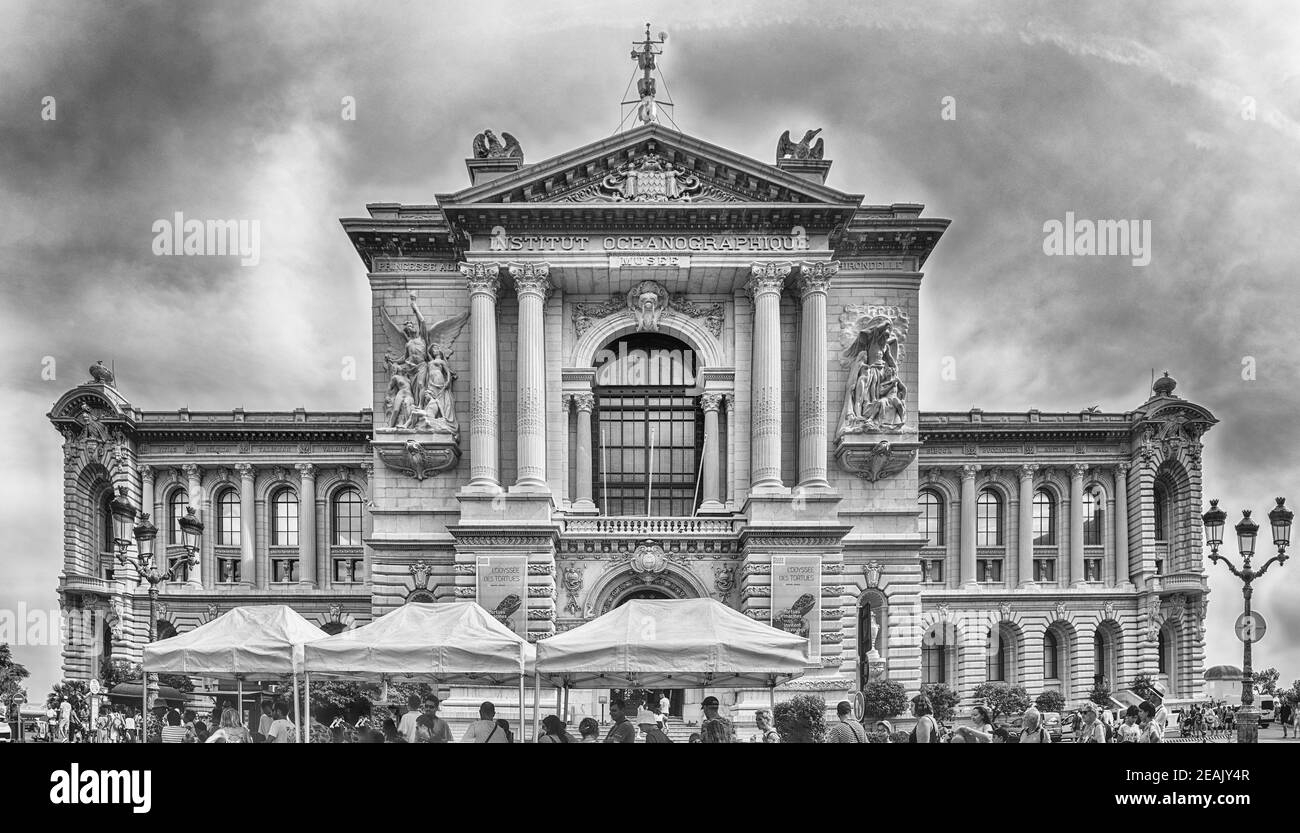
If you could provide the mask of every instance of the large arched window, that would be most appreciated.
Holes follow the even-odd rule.
[[[1008,682],[1009,671],[1008,662],[1008,654],[1010,648],[999,627],[990,627],[988,633],[988,647],[986,655],[986,680],[990,682]]]
[[[1167,635],[1166,629],[1162,627],[1159,632],[1158,637],[1158,673],[1164,675],[1169,674],[1169,664],[1168,658],[1169,641]]]
[[[97,551],[101,553],[105,553],[113,551],[115,547],[114,543],[115,533],[111,505],[114,498],[113,492],[110,488],[100,498],[97,504],[97,526],[100,538]]]
[[[936,547],[944,546],[944,505],[942,500],[937,494],[930,490],[923,490],[920,494],[919,503],[919,533],[928,540],[927,546]]]
[[[1154,502],[1155,536],[1156,541],[1168,541],[1169,492],[1163,483],[1156,482],[1153,492]]]
[[[168,639],[177,636],[178,632],[175,626],[170,621],[159,619],[156,623],[156,640]]]
[[[334,621],[333,622],[329,622],[321,626],[320,629],[329,635],[336,635],[346,630],[346,626],[342,622]]]
[[[183,544],[184,540],[179,523],[181,519],[185,517],[189,501],[186,489],[176,489],[171,493],[168,503],[168,526],[170,530],[170,536],[169,543],[174,544]]]
[[[957,635],[955,626],[948,624],[937,624],[923,634],[922,645],[922,685],[956,682],[956,657]]]
[[[239,496],[235,489],[229,488],[221,492],[217,502],[217,531],[216,545],[221,546],[227,546],[236,547],[241,545],[241,527],[240,504]]]
[[[1003,542],[1002,533],[1003,526],[1002,519],[1002,504],[998,495],[992,489],[984,489],[979,494],[976,507],[976,545],[982,547],[990,547],[1001,546]]]
[[[695,390],[697,369],[694,352],[685,344],[663,334],[641,333],[614,341],[597,353],[595,378],[596,418],[593,422],[593,470],[598,509],[609,515],[689,516],[695,511],[703,421]]]
[[[362,542],[362,502],[358,489],[346,488],[336,493],[332,502],[332,544],[336,546],[360,546]]]
[[[285,488],[275,493],[272,499],[271,523],[272,527],[271,543],[275,546],[299,546],[299,526],[298,503],[297,494],[291,489]]]
[[[1049,629],[1044,634],[1043,657],[1043,678],[1049,680],[1055,680],[1060,679],[1060,641],[1057,635]]]
[[[1104,497],[1101,489],[1094,485],[1085,490],[1083,496],[1084,542],[1085,546],[1101,546],[1103,542],[1104,512]]]
[[[1033,545],[1038,546],[1055,546],[1057,542],[1055,502],[1052,495],[1046,489],[1039,489],[1034,492],[1032,508],[1033,532]]]

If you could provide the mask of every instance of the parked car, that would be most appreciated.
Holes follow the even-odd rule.
[[[0,743],[9,743],[13,741],[13,734],[10,722],[0,722]]]
[[[1061,714],[1058,712],[1046,712],[1042,714],[1042,726],[1047,731],[1052,742],[1055,743],[1061,742],[1063,735],[1063,723]]]
[[[1259,725],[1262,729],[1267,727],[1275,720],[1275,701],[1274,697],[1267,695],[1259,697]]]

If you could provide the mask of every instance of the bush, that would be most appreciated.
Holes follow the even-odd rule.
[[[867,743],[890,743],[890,734],[882,730],[872,730],[867,732]]]
[[[992,713],[992,717],[996,721],[999,716],[1021,714],[1030,707],[1030,700],[1023,686],[1011,686],[1002,682],[986,682],[977,687],[973,693],[974,699],[981,701]]]
[[[869,682],[862,692],[865,703],[865,716],[874,719],[886,719],[895,717],[903,713],[908,703],[906,692],[902,684],[892,680],[883,679]]]
[[[945,683],[936,683],[922,686],[921,693],[928,697],[931,702],[935,719],[942,723],[948,723],[952,721],[955,715],[955,711],[960,699],[959,695]]]
[[[910,732],[900,730],[896,730],[890,734],[891,742],[897,744],[901,743],[904,744],[908,743],[910,739]]]
[[[826,728],[825,718],[826,704],[822,697],[810,694],[799,694],[787,701],[777,703],[773,709],[774,721],[783,743],[824,743]]]
[[[1110,688],[1103,682],[1097,682],[1090,692],[1089,699],[1094,703],[1100,706],[1109,708],[1111,706],[1110,701]]]
[[[1066,703],[1065,697],[1059,690],[1053,689],[1043,691],[1036,699],[1035,706],[1042,712],[1060,712],[1064,710]]]

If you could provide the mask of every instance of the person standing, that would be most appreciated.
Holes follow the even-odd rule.
[[[1139,704],[1139,722],[1140,730],[1139,743],[1163,743],[1164,729],[1156,719],[1157,709],[1150,703],[1145,701]]]
[[[919,694],[912,699],[912,711],[917,720],[909,737],[909,743],[936,743],[941,742],[939,725],[933,716],[933,707],[929,697],[923,694]]]
[[[261,714],[257,732],[262,738],[262,742],[270,742],[271,725],[274,721],[272,703],[266,699],[262,699],[260,706]]]
[[[960,739],[964,743],[991,743],[994,736],[994,727],[992,715],[988,708],[982,705],[973,706],[970,717],[972,726],[959,726],[954,731],[953,743]]]
[[[567,732],[564,724],[557,715],[548,715],[541,720],[542,735],[537,739],[536,743],[568,743],[575,742]]]
[[[1117,733],[1119,737],[1119,743],[1135,743],[1139,741],[1141,732],[1137,724],[1140,712],[1136,706],[1129,706],[1125,713],[1124,721],[1119,727]]]
[[[205,743],[251,743],[251,736],[247,729],[239,724],[237,712],[233,709],[227,708],[222,711],[220,728],[215,731],[206,739]]]
[[[642,709],[637,715],[637,723],[641,731],[645,736],[644,743],[672,743],[671,739],[660,727],[655,713],[647,709]]]
[[[460,743],[508,743],[509,741],[506,734],[497,723],[495,715],[495,705],[489,701],[485,701],[480,706],[479,712],[480,718],[470,724],[461,739]]]
[[[781,738],[774,726],[774,719],[771,710],[767,709],[760,709],[755,712],[755,721],[760,733],[760,739],[762,743],[781,743]]]
[[[735,734],[731,721],[720,716],[720,702],[715,696],[708,696],[701,702],[704,718],[701,724],[702,743],[731,743],[735,741]]]
[[[668,719],[671,707],[671,701],[667,690],[663,691],[659,700],[659,715],[661,728],[666,731]]]
[[[613,724],[607,733],[603,743],[634,743],[636,738],[636,728],[628,721],[625,711],[625,704],[619,700],[611,700],[609,707],[611,717]]]
[[[414,743],[417,739],[417,722],[421,714],[421,701],[418,695],[413,694],[408,697],[408,709],[402,716],[398,726],[398,730],[406,743]]]
[[[1282,702],[1278,710],[1278,717],[1282,730],[1283,739],[1287,738],[1287,733],[1291,723],[1293,715],[1292,707],[1288,699],[1283,698]]]
[[[840,701],[837,705],[838,722],[832,726],[828,732],[826,743],[867,743],[866,729],[854,718],[850,701]]]
[[[166,724],[161,731],[161,742],[165,744],[168,743],[183,743],[185,742],[188,731],[182,724],[182,719],[180,713],[173,708],[166,715]]]
[[[1043,728],[1041,714],[1036,707],[1032,706],[1024,712],[1022,730],[1017,743],[1028,743],[1051,744],[1050,734]]]
[[[61,702],[58,708],[58,722],[56,732],[56,741],[66,743],[71,741],[70,732],[71,722],[72,706],[65,697]]]
[[[579,723],[580,743],[599,743],[599,726],[595,719],[591,717],[585,717]]]
[[[1082,711],[1082,722],[1075,738],[1075,743],[1106,743],[1104,726],[1098,719],[1097,707],[1090,702],[1084,705]]]
[[[295,725],[288,717],[288,705],[282,702],[277,702],[273,710],[274,718],[268,728],[265,742],[276,743],[297,743],[297,730]]]
[[[446,721],[436,715],[441,701],[436,695],[430,694],[424,699],[424,712],[417,721],[417,742],[432,743],[453,743],[453,738],[450,728]]]

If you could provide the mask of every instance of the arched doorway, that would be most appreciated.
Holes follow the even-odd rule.
[[[644,689],[636,690],[646,709],[657,710],[661,699],[666,695],[669,701],[668,715],[680,718],[683,714],[686,693],[684,689]],[[615,608],[634,600],[661,600],[678,598],[665,589],[658,587],[635,587],[617,596],[611,606]],[[609,694],[611,701],[616,698],[626,698],[631,690],[613,689]],[[632,714],[628,719],[634,719],[636,715]]]

